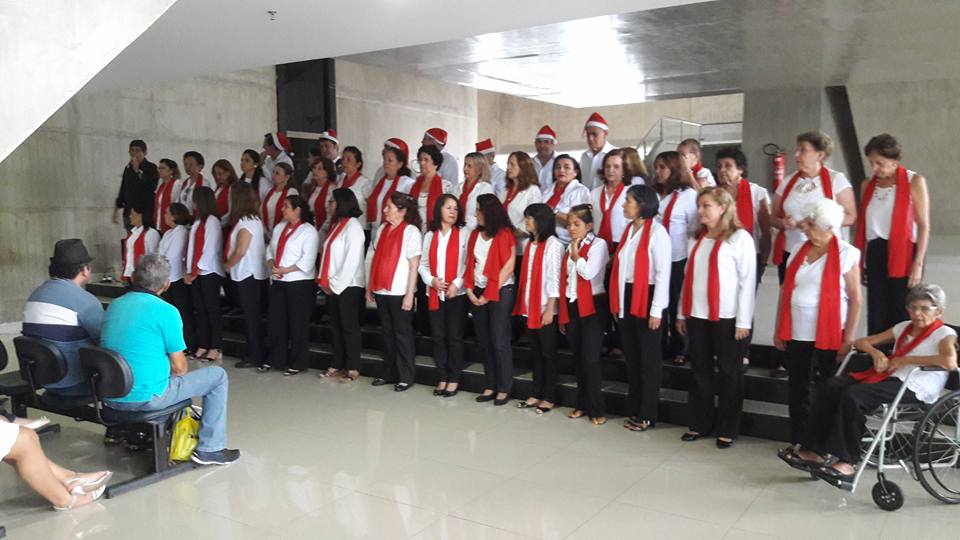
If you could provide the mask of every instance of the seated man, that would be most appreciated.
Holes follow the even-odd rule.
[[[779,452],[779,457],[796,469],[814,473],[826,480],[852,481],[861,458],[860,446],[865,427],[865,415],[883,404],[892,402],[913,366],[935,366],[947,371],[916,372],[910,378],[900,403],[935,403],[947,381],[948,371],[957,370],[956,332],[942,322],[941,317],[945,309],[946,295],[938,285],[918,285],[909,291],[905,299],[910,320],[899,323],[885,332],[857,340],[853,346],[870,355],[874,363],[873,368],[863,372],[851,373],[830,378],[817,386],[807,419],[806,431],[799,450],[788,448]],[[893,353],[889,357],[876,347],[894,343]]]
[[[78,351],[81,347],[99,344],[103,310],[99,300],[84,289],[91,276],[90,263],[93,259],[80,239],[65,239],[57,242],[48,270],[50,278],[30,294],[24,309],[23,335],[48,341],[61,351],[67,365],[67,375],[59,381],[45,386],[48,392],[64,397],[81,397],[89,394],[89,385],[83,378],[79,363]]]
[[[107,405],[113,409],[129,411],[146,411],[162,409],[183,400],[200,396],[204,402],[198,445],[191,458],[195,463],[221,465],[231,463],[239,459],[240,451],[226,448],[226,422],[228,391],[227,375],[221,367],[213,366],[188,372],[181,318],[177,309],[159,297],[169,286],[170,265],[165,256],[158,254],[146,254],[140,260],[134,269],[132,290],[111,303],[104,318],[101,342],[103,347],[117,352],[125,358],[133,374],[133,385],[128,395],[108,401]]]

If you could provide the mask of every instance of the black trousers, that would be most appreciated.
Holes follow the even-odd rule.
[[[556,403],[555,399],[558,374],[556,362],[558,324],[555,316],[553,321],[550,325],[544,326],[539,329],[526,329],[530,337],[532,374],[533,385],[530,397],[552,403]]]
[[[847,375],[843,375],[829,378],[815,388],[805,431],[801,444],[803,448],[822,454],[831,454],[848,463],[856,463],[860,461],[860,451],[861,439],[865,431],[866,414],[883,404],[892,402],[900,388],[902,380],[892,377],[874,384],[859,384]],[[914,403],[919,402],[912,390],[906,389],[900,403]]]
[[[614,349],[618,348],[622,349],[622,339],[620,335],[619,321],[618,317],[611,316],[607,317],[604,329],[604,337],[603,346],[608,352]],[[605,270],[604,285],[606,291],[610,291],[610,280],[612,272],[612,262],[607,264]],[[610,254],[611,259],[616,252],[618,243],[613,243]]]
[[[459,383],[464,366],[464,356],[463,339],[467,305],[468,301],[465,294],[439,302],[439,310],[429,312],[432,336],[433,357],[438,370],[440,382]]]
[[[907,284],[908,278],[893,278],[888,275],[888,241],[883,239],[873,239],[866,245],[866,261],[868,334],[873,335],[892,328],[895,324],[910,319],[905,307],[905,301],[908,290]]]
[[[676,329],[676,321],[683,284],[686,260],[672,262],[669,289],[669,303],[662,322],[664,329],[662,333],[663,349],[666,358],[673,358],[679,355],[687,355],[688,339],[680,334]]]
[[[595,315],[580,317],[576,301],[567,303],[570,321],[566,326],[566,334],[570,348],[575,360],[577,383],[577,409],[584,411],[591,418],[604,416],[604,402],[602,392],[602,376],[601,353],[604,325],[608,311],[606,294],[594,296]]]
[[[247,345],[246,352],[246,361],[256,365],[262,364],[264,355],[264,340],[262,310],[261,302],[263,291],[266,286],[266,280],[259,280],[251,276],[243,280],[235,282],[231,281],[236,292],[236,296],[243,313]]]
[[[361,324],[360,315],[365,303],[363,287],[347,287],[339,294],[326,295],[328,312],[331,323],[333,358],[331,368],[359,371],[361,350]]]
[[[289,369],[303,370],[309,368],[308,346],[310,321],[316,298],[316,283],[311,279],[287,282],[275,281],[269,286],[268,333],[269,351],[268,364],[277,369]]]
[[[180,314],[183,326],[184,341],[188,350],[195,350],[196,346],[194,333],[195,325],[193,314],[193,306],[191,290],[191,286],[187,285],[186,285],[182,279],[171,282],[170,286],[163,296],[166,301],[176,307]]]
[[[220,294],[222,278],[216,272],[198,276],[190,286],[196,319],[196,342],[197,348],[212,349],[221,349],[223,324],[222,311],[220,301]]]
[[[390,382],[399,382],[409,384],[413,384],[415,380],[415,338],[413,326],[414,310],[408,311],[402,309],[403,296],[382,295],[376,294],[375,299],[382,328],[385,348],[385,364],[382,378]]]
[[[470,305],[474,328],[481,354],[484,360],[485,382],[485,389],[509,394],[513,380],[513,365],[511,339],[511,329],[512,311],[515,299],[515,286],[511,284],[501,287],[499,292],[500,300],[480,306]],[[478,297],[482,295],[483,289],[475,288],[474,294]]]
[[[796,443],[802,439],[809,408],[809,396],[811,383],[818,384],[833,376],[838,366],[836,359],[837,351],[816,349],[815,342],[790,340],[787,344],[786,355],[786,366],[788,374],[789,407],[791,434],[791,442]]]
[[[416,304],[413,322],[414,328],[417,333],[424,336],[430,336],[432,328],[428,304],[428,289],[421,279],[417,279]]]
[[[713,321],[697,318],[687,318],[686,325],[690,345],[689,358],[693,374],[688,397],[688,405],[690,413],[690,430],[702,434],[715,433],[717,437],[734,438],[738,435],[743,403],[743,371],[740,345],[735,338],[735,318]],[[718,394],[718,406],[714,406],[714,394]],[[714,366],[718,368],[716,383],[714,379]]]
[[[663,319],[658,330],[650,330],[647,318],[638,318],[630,314],[633,284],[627,283],[624,292],[624,318],[618,318],[627,371],[629,387],[627,399],[627,414],[631,417],[656,423],[658,416],[659,391],[662,379],[662,355],[661,336],[663,328]],[[648,284],[648,313],[653,300],[654,286]]]

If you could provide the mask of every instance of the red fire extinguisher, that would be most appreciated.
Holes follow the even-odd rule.
[[[778,189],[780,184],[783,180],[785,175],[785,152],[780,146],[774,143],[767,143],[762,150],[764,154],[772,157],[773,183],[773,192],[775,193]]]

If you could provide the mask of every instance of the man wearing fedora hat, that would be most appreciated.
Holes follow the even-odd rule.
[[[32,292],[25,305],[23,321],[23,335],[48,341],[61,351],[67,364],[67,375],[59,381],[44,387],[49,392],[70,397],[82,396],[88,393],[88,386],[83,380],[79,362],[78,352],[81,347],[99,343],[104,311],[98,299],[84,289],[91,276],[90,263],[93,259],[80,239],[65,239],[57,242],[49,266],[50,279]]]

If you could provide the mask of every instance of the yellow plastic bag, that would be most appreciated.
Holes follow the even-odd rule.
[[[192,407],[187,407],[179,414],[174,426],[171,439],[170,456],[170,461],[188,461],[198,443],[198,438],[200,423],[199,417]]]

